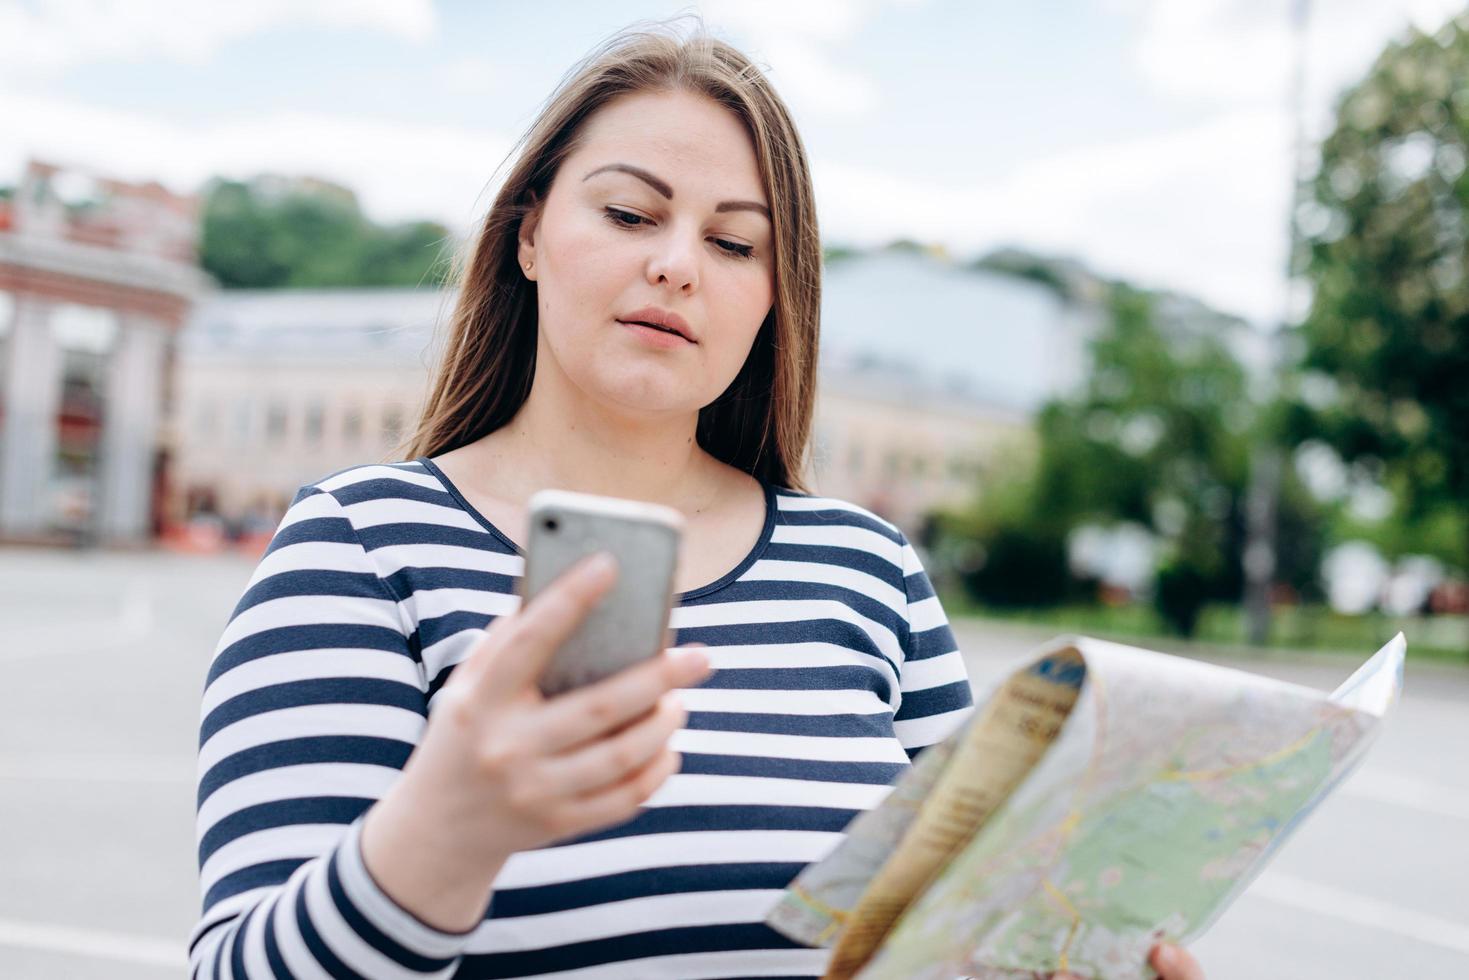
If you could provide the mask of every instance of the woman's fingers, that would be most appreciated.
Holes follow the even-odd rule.
[[[665,749],[640,768],[624,777],[621,781],[565,804],[573,810],[580,827],[601,827],[623,822],[635,815],[640,805],[658,789],[668,777],[679,770],[682,756],[670,749]]]
[[[1153,948],[1149,958],[1149,963],[1159,974],[1161,980],[1206,980],[1203,969],[1194,957],[1184,947],[1168,944],[1161,944]]]
[[[563,790],[565,795],[584,796],[621,781],[643,767],[666,747],[669,738],[684,722],[687,713],[675,698],[666,695],[649,715],[609,737],[597,740],[587,747],[543,761],[540,768],[544,779]]]
[[[501,703],[514,698],[533,685],[556,650],[576,629],[615,582],[618,573],[615,559],[610,554],[598,553],[576,563],[515,614],[497,619],[488,628],[479,648],[472,655],[471,681],[475,689],[474,697],[482,703]],[[467,662],[456,668],[456,672],[471,664]]]
[[[1203,970],[1197,961],[1184,947],[1168,944],[1160,944],[1152,949],[1149,958],[1149,964],[1158,972],[1160,980],[1206,980]],[[1059,972],[1052,975],[1051,980],[1080,980],[1076,975],[1068,972]]]
[[[550,699],[538,713],[536,737],[542,752],[549,755],[565,752],[620,728],[648,713],[669,690],[696,684],[708,675],[708,656],[696,648],[678,648],[625,669],[612,677]]]

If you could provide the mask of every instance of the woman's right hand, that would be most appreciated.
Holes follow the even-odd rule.
[[[679,755],[666,744],[687,716],[672,690],[697,684],[709,674],[707,657],[694,647],[668,651],[602,681],[547,699],[538,690],[537,679],[556,649],[569,637],[616,580],[616,564],[608,554],[580,561],[517,612],[497,618],[439,691],[422,737],[397,782],[369,814],[363,829],[363,859],[383,890],[426,921],[452,931],[473,925],[482,913],[491,880],[510,854],[627,821],[679,765]]]

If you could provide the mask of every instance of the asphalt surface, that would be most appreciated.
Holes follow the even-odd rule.
[[[184,943],[198,913],[193,844],[193,780],[199,697],[209,654],[253,566],[249,559],[0,549],[0,919],[0,978],[151,980],[185,975]],[[1410,662],[1403,700],[1360,771],[1314,814],[1258,881],[1193,948],[1213,980],[1457,977],[1469,972],[1469,669]],[[958,629],[976,687],[983,688],[1013,666],[1048,634],[991,623],[962,623]],[[1329,691],[1357,666],[1350,656],[1218,660]]]

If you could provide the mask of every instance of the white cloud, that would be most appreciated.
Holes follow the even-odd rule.
[[[792,35],[822,43],[838,43],[850,40],[875,12],[877,5],[871,0],[804,0],[798,3],[787,0],[704,0],[699,5],[707,20],[712,23],[768,38],[783,35]]]
[[[1219,307],[1268,323],[1286,315],[1285,259],[1290,175],[1293,169],[1290,86],[1297,49],[1291,18],[1294,3],[1281,0],[1099,0],[1104,9],[1137,21],[1133,53],[1139,72],[1164,97],[1199,108],[1201,123],[1163,136],[1079,149],[1025,167],[1025,173],[972,200],[968,213],[985,216],[977,245],[1009,240],[1070,251],[1101,269],[1149,283],[1190,291]],[[1306,136],[1312,141],[1329,133],[1335,101],[1343,89],[1359,80],[1388,42],[1413,27],[1432,32],[1463,9],[1464,0],[1318,0],[1310,6],[1304,44]]]
[[[453,127],[347,116],[291,112],[236,118],[209,125],[182,125],[147,116],[77,104],[64,100],[0,92],[0,130],[10,137],[0,151],[0,180],[10,181],[19,175],[25,156],[102,171],[122,179],[156,180],[179,192],[192,191],[211,175],[241,178],[264,172],[315,176],[341,182],[358,193],[366,211],[376,219],[388,221],[430,217],[463,230],[490,203],[482,193],[512,144],[510,137]]]
[[[127,0],[45,0],[39,3],[0,0],[0,75],[31,77],[53,75],[80,64],[104,60],[137,60],[154,57],[202,65],[225,43],[269,29],[296,26],[372,29],[420,43],[434,35],[438,23],[430,0],[161,0],[140,3]]]
[[[795,38],[778,38],[765,43],[764,52],[770,64],[770,80],[792,104],[792,111],[803,117],[812,114],[842,118],[859,118],[873,113],[880,101],[880,92],[873,80],[857,71],[843,66],[821,48]]]
[[[835,52],[854,37],[877,11],[877,4],[868,0],[705,0],[699,6],[708,26],[717,33],[726,30],[737,33],[752,58],[769,68],[771,78],[798,117],[860,118],[872,112],[880,104],[881,92],[873,78],[843,63]]]
[[[487,59],[479,57],[464,57],[449,61],[440,66],[436,74],[439,82],[444,89],[455,94],[483,95],[503,85],[508,79],[504,68]]]
[[[1267,322],[1281,315],[1289,141],[1288,120],[1279,111],[1254,109],[1231,113],[1179,132],[1073,149],[1022,165],[1008,177],[984,185],[948,186],[819,161],[815,165],[823,235],[832,241],[881,242],[900,235],[941,241],[960,251],[979,251],[1003,244],[1018,244],[1081,258],[1100,271],[1152,285],[1192,292],[1221,309]]]
[[[940,241],[964,252],[1012,243],[1080,257],[1103,272],[1196,293],[1220,308],[1267,320],[1277,316],[1284,245],[1285,182],[1287,145],[1286,119],[1277,112],[1255,110],[1231,114],[1182,132],[1097,146],[1080,147],[1024,164],[1008,177],[981,185],[945,185],[818,158],[814,164],[823,235],[831,242],[880,243],[902,235]],[[356,189],[366,210],[379,220],[431,217],[464,231],[489,203],[489,182],[513,142],[509,135],[368,118],[288,112],[192,126],[50,98],[0,94],[0,129],[37,158],[101,169],[122,178],[155,179],[176,190],[190,190],[212,174],[244,178],[263,171],[320,176]],[[0,174],[17,175],[24,160],[17,149],[8,158],[0,150]]]
[[[1183,3],[1154,2],[1144,13],[1134,51],[1141,72],[1162,94],[1176,98],[1220,100],[1235,102],[1280,98],[1286,90],[1292,45],[1288,22],[1289,4],[1257,0],[1191,0]]]
[[[1138,19],[1137,64],[1158,88],[1201,107],[1195,123],[1169,133],[1077,148],[1016,164],[1010,175],[983,183],[938,183],[919,173],[874,172],[857,162],[818,156],[814,162],[823,233],[832,242],[877,243],[901,236],[940,241],[963,253],[1013,243],[1079,257],[1104,273],[1194,293],[1219,308],[1269,322],[1281,316],[1291,130],[1284,100],[1290,53],[1286,0],[1196,0],[1166,5],[1159,0],[1097,0],[1120,15]],[[244,177],[263,171],[322,176],[351,186],[376,219],[434,217],[462,230],[487,206],[486,186],[513,141],[504,133],[340,115],[287,112],[188,124],[20,93],[17,86],[0,84],[0,184],[14,179],[26,155],[92,167],[126,178],[155,179],[185,191],[212,174]],[[308,23],[369,28],[420,41],[438,29],[428,0],[366,4],[342,0],[266,0],[230,5],[173,0],[141,5],[76,0],[33,7],[0,1],[0,78],[14,62],[38,73],[109,58],[205,59],[221,45],[257,30]],[[707,0],[701,6],[707,24],[764,61],[799,117],[859,116],[875,110],[881,89],[846,53],[886,0],[847,3],[786,0]],[[1410,21],[1432,30],[1464,0],[1317,0],[1310,35],[1313,114],[1320,118],[1334,91],[1363,72],[1384,43]],[[445,61],[435,80],[450,91],[480,90],[496,81],[496,65],[473,57]]]
[[[1286,106],[1297,48],[1291,19],[1296,0],[1103,0],[1104,8],[1138,20],[1137,38],[1133,51],[1139,71],[1163,97],[1228,107],[1264,103]],[[1303,54],[1308,135],[1324,136],[1335,100],[1342,90],[1362,78],[1385,45],[1412,26],[1430,33],[1464,10],[1464,0],[1318,0],[1308,6]]]

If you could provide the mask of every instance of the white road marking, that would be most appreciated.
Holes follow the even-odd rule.
[[[176,940],[10,919],[0,919],[0,947],[19,948],[149,966],[182,969],[187,967],[186,942],[182,939]]]
[[[1469,954],[1469,924],[1449,920],[1427,913],[1405,909],[1400,905],[1278,872],[1266,871],[1249,888],[1246,894],[1275,904],[1318,914],[1363,927],[1391,933],[1403,938]]]
[[[1403,938],[1469,954],[1469,926],[1386,902],[1277,872],[1266,872],[1251,886],[1247,894],[1275,904],[1323,915],[1360,926],[1388,932]],[[153,937],[0,918],[0,947],[21,948],[144,965],[178,968],[187,965],[183,942]]]
[[[195,759],[186,757],[177,758],[141,756],[27,756],[23,757],[0,758],[0,780],[19,780],[92,783],[109,782],[161,784],[192,783],[197,779]]]
[[[15,663],[61,653],[69,655],[109,652],[129,646],[147,637],[154,628],[157,620],[151,595],[141,589],[134,589],[124,595],[114,616],[100,621],[25,626],[0,633],[0,663]]]
[[[1347,796],[1395,805],[1461,820],[1469,820],[1469,792],[1418,778],[1376,769],[1364,769],[1353,776],[1341,787],[1340,792]]]

